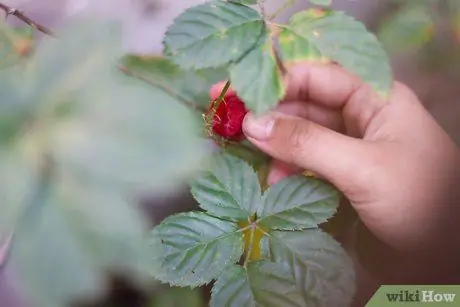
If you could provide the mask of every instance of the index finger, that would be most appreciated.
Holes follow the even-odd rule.
[[[290,100],[313,101],[320,105],[331,108],[342,108],[358,90],[362,87],[363,83],[359,78],[348,73],[340,66],[333,64],[325,64],[306,62],[300,64],[294,65],[287,69],[287,73],[285,77],[286,88],[286,93],[285,100]]]

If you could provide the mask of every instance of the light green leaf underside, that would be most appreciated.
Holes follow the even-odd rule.
[[[204,69],[195,71],[187,70],[183,70],[166,58],[156,56],[146,57],[130,55],[123,58],[123,64],[135,77],[139,77],[144,79],[152,85],[156,85],[161,88],[165,88],[177,97],[194,105],[204,108],[208,108],[210,103],[209,91],[212,86],[220,81],[228,79],[228,74],[227,70],[223,68],[215,69]]]
[[[258,209],[258,220],[265,229],[293,230],[298,229],[313,228],[326,221],[333,216],[339,203],[339,196],[337,191],[331,186],[319,180],[299,175],[290,177],[270,187],[264,194],[261,204]]]
[[[175,63],[186,70],[190,68],[197,69],[215,67],[219,67],[237,60],[247,53],[256,44],[265,24],[256,10],[240,4],[217,0],[213,0],[197,6],[190,8],[178,17],[167,31],[164,40],[164,53]]]
[[[332,0],[309,0],[309,2],[316,5],[327,6],[331,5],[332,4]]]
[[[285,63],[293,63],[307,61],[319,61],[326,60],[312,43],[303,36],[299,35],[291,29],[287,27],[281,27],[278,39],[279,39],[279,43],[280,49],[281,54]]]
[[[417,3],[410,3],[402,8],[402,9],[385,20],[379,31],[378,36],[383,45],[390,51],[405,51],[418,48],[424,46],[434,35],[434,23],[430,12],[425,4]]]
[[[259,41],[258,45],[254,48],[240,61],[230,70],[230,78],[232,82],[232,86],[245,103],[248,108],[257,114],[264,113],[276,106],[279,101],[285,94],[285,90],[281,73],[277,65],[276,57],[273,50],[273,43],[269,33],[268,29],[264,28],[264,32]]]
[[[303,306],[328,307],[332,306],[343,307],[347,307],[351,304],[355,291],[355,276],[353,263],[341,246],[331,237],[328,234],[316,229],[310,229],[299,232],[287,232],[277,231],[270,233],[270,240],[264,240],[264,253],[270,254],[270,260],[279,264],[286,265],[295,277],[297,286],[305,302]]]
[[[199,203],[200,207],[214,215],[230,218],[236,220],[245,220],[256,212],[261,196],[261,189],[257,175],[251,166],[243,160],[228,154],[220,154],[215,157],[211,163],[209,169],[200,176],[190,182],[192,195]]]
[[[223,306],[230,307],[256,307],[260,306],[269,307],[306,307],[298,291],[292,274],[285,266],[265,261],[249,262],[246,268],[238,266],[233,266],[219,276],[212,290],[211,307],[219,307]]]
[[[236,224],[216,218],[200,212],[190,212],[171,216],[166,219],[152,231],[151,246],[153,257],[153,273],[156,278],[163,282],[176,286],[189,286],[194,287],[203,285],[210,282],[229,266],[237,262],[241,256],[243,251],[242,235]],[[159,261],[160,265],[155,264]]]
[[[291,19],[290,24],[291,29],[310,42],[326,57],[340,64],[352,73],[362,78],[364,82],[368,83],[378,92],[386,96],[389,94],[392,82],[392,75],[388,57],[384,50],[375,36],[367,30],[363,24],[357,21],[341,12],[330,11],[326,12],[315,10],[309,10],[295,14]]]

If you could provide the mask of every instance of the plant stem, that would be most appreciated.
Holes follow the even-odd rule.
[[[276,17],[287,9],[294,4],[295,4],[296,0],[287,0],[284,4],[275,11],[269,18],[270,21],[274,20]]]
[[[188,107],[194,110],[204,113],[207,111],[206,109],[198,106],[196,104],[181,97],[175,93],[167,86],[159,82],[155,82],[142,76],[136,74],[127,68],[127,67],[120,65],[119,68],[120,71],[129,76],[133,77],[149,84],[155,87],[159,88],[180,101],[181,102]]]
[[[0,9],[4,11],[5,11],[7,17],[11,15],[14,16],[25,23],[39,31],[47,35],[54,37],[56,36],[52,30],[42,25],[35,22],[17,9],[13,8],[2,3],[0,3]]]

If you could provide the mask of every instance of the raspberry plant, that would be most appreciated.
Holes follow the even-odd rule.
[[[303,61],[334,62],[360,77],[382,96],[389,96],[392,80],[388,58],[376,38],[359,22],[343,13],[326,8],[330,0],[311,0],[317,7],[295,14],[287,24],[278,24],[265,10],[263,0],[212,0],[187,10],[173,21],[164,38],[164,56],[125,54],[121,48],[119,28],[110,23],[90,19],[74,20],[66,26],[37,44],[30,32],[1,24],[0,117],[0,192],[3,198],[1,230],[12,234],[11,263],[17,270],[27,295],[38,306],[59,307],[77,299],[99,296],[106,287],[102,274],[106,269],[122,272],[138,282],[154,279],[172,286],[193,288],[213,283],[210,306],[349,306],[356,290],[353,264],[346,252],[326,229],[336,216],[342,195],[330,184],[312,176],[296,175],[270,187],[266,181],[268,158],[240,136],[241,108],[235,121],[228,109],[229,87],[244,103],[245,110],[261,114],[273,109],[285,94],[283,75],[289,66]],[[147,190],[154,194],[176,186],[186,179],[201,210],[171,215],[149,231],[144,217],[133,205],[136,194]],[[211,86],[220,81],[227,82],[218,98],[208,97]],[[15,11],[5,10],[44,33],[53,34]],[[213,140],[214,151],[203,140]],[[294,2],[289,0],[275,15]]]

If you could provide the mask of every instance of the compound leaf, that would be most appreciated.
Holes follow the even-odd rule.
[[[189,212],[171,216],[167,218],[159,225],[154,228],[151,235],[151,247],[153,255],[153,274],[158,279],[173,286],[188,286],[195,287],[209,283],[218,276],[224,269],[238,261],[243,252],[243,235],[235,223],[222,220],[200,212]]]
[[[353,263],[341,246],[331,237],[327,234],[317,229],[310,229],[299,232],[283,231],[277,231],[270,233],[270,239],[264,242],[264,251],[270,255],[270,260],[279,264],[286,265],[295,277],[297,287],[305,302],[302,306],[316,306],[320,307],[339,306],[345,307],[350,306],[355,292],[355,276]]]
[[[339,197],[338,193],[334,188],[319,180],[299,175],[290,177],[270,187],[263,195],[262,202],[257,211],[258,220],[264,228],[269,229],[292,230],[309,228],[313,228],[329,219],[336,211],[339,201]]]
[[[164,53],[175,63],[185,69],[198,69],[222,66],[241,58],[256,44],[264,27],[264,22],[258,12],[251,8],[237,3],[214,0],[206,3],[190,8],[178,17],[167,31],[164,40]]]
[[[240,61],[230,70],[230,78],[232,82],[232,86],[244,101],[248,108],[257,114],[264,113],[274,107],[285,94],[285,90],[280,71],[278,67],[275,53],[273,47],[273,43],[269,33],[268,29],[264,28],[263,33],[257,46],[254,48]]]
[[[261,194],[261,189],[258,177],[253,168],[243,160],[228,154],[217,155],[211,163],[210,168],[197,178],[190,182],[192,195],[199,203],[200,207],[214,215],[230,218],[236,220],[245,220],[253,215],[257,210],[256,206],[260,202]]]
[[[311,9],[306,11],[295,14],[290,21],[290,27],[298,35],[309,41],[316,48],[320,51],[322,55],[340,64],[346,69],[360,77],[374,89],[383,96],[388,96],[391,88],[392,80],[392,75],[388,57],[384,50],[377,39],[372,33],[368,32],[364,25],[341,12]]]
[[[213,307],[225,306],[230,307],[239,307],[243,306],[252,307],[258,306],[275,307],[304,307],[303,299],[297,289],[293,275],[286,266],[266,261],[258,261],[256,262],[249,262],[246,267],[234,266],[229,269],[219,276],[212,290],[211,305]]]

